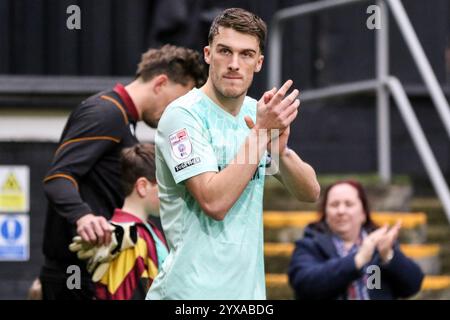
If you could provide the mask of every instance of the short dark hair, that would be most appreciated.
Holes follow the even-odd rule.
[[[155,149],[154,144],[136,144],[135,146],[123,149],[121,155],[121,163],[122,185],[125,196],[129,196],[133,191],[136,181],[143,176],[152,182],[156,182]]]
[[[267,30],[266,23],[258,16],[250,12],[240,8],[229,8],[220,13],[214,20],[209,31],[208,40],[210,45],[213,41],[214,37],[219,33],[219,27],[231,28],[236,31],[254,36],[259,40],[259,47],[262,54],[264,53]]]
[[[151,80],[155,75],[166,74],[170,80],[179,84],[186,85],[190,79],[194,81],[196,87],[202,86],[206,80],[206,69],[198,52],[191,49],[167,44],[158,49],[150,49],[142,54],[141,60],[137,67],[136,77],[141,77],[144,82]]]

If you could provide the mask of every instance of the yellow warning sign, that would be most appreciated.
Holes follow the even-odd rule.
[[[21,189],[18,181],[14,173],[12,172],[10,172],[7,177],[1,188],[2,192],[21,192]]]
[[[15,169],[17,170],[4,170],[7,168],[1,168],[0,173],[0,211],[13,212],[21,212],[28,211],[28,194],[26,191],[28,184],[25,187],[24,185],[27,181],[24,180],[29,178],[25,176],[23,170]],[[27,174],[29,172],[26,170]]]

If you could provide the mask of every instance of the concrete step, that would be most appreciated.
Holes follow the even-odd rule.
[[[439,299],[443,297],[447,297],[450,291],[450,275],[427,275],[422,284],[422,288],[420,293],[411,299]],[[288,278],[286,274],[266,274],[267,299],[286,300],[293,299],[294,295],[292,289],[288,283]]]
[[[427,216],[428,224],[431,225],[438,224],[449,223],[448,219],[446,216],[441,203],[439,199],[434,197],[416,197],[411,200],[410,207],[410,211],[415,211],[426,212]]]
[[[304,227],[313,222],[319,220],[319,214],[314,211],[264,211],[265,242],[293,242],[302,237]],[[374,222],[380,226],[386,224],[392,225],[399,220],[402,222],[402,229],[400,233],[399,240],[405,243],[424,243],[427,238],[427,217],[425,213],[421,212],[374,212],[372,215]]]
[[[355,179],[361,182],[364,186],[368,196],[370,205],[374,211],[408,211],[410,201],[413,195],[410,178],[407,176],[394,176],[391,184],[387,185],[381,182],[377,174],[339,175],[331,174],[324,175],[320,174],[318,179],[322,189],[338,180],[347,179]],[[317,210],[317,203],[307,203],[296,200],[285,188],[282,184],[273,177],[268,176],[265,183],[264,202],[264,209],[269,210]]]
[[[446,223],[441,224],[431,225],[427,226],[427,239],[429,242],[438,243],[448,243],[450,239],[450,226]]]
[[[411,211],[421,211],[427,213],[427,239],[431,242],[435,242],[440,244],[441,252],[440,250],[441,268],[442,272],[446,274],[450,274],[450,228],[448,220],[445,214],[441,203],[439,199],[435,197],[414,197],[410,204]]]
[[[440,252],[441,268],[441,272],[446,274],[450,274],[450,244],[448,241],[445,243],[441,243],[440,246]]]
[[[436,275],[441,273],[440,248],[439,244],[401,244],[401,249],[403,253],[415,261],[421,268],[424,273],[429,274]],[[292,253],[295,247],[294,243],[265,243],[264,249],[265,257],[265,267],[266,273],[286,273],[291,259]]]

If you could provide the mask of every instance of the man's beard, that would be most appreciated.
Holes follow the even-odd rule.
[[[143,112],[142,119],[147,125],[154,129],[156,129],[159,121],[159,117],[158,119],[154,119],[150,113],[151,112]]]

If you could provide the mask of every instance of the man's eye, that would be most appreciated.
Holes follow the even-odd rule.
[[[220,49],[220,53],[227,54],[231,51],[230,50],[223,48],[224,49]]]
[[[243,55],[244,57],[249,58],[253,57],[253,54],[250,52],[244,52]]]

